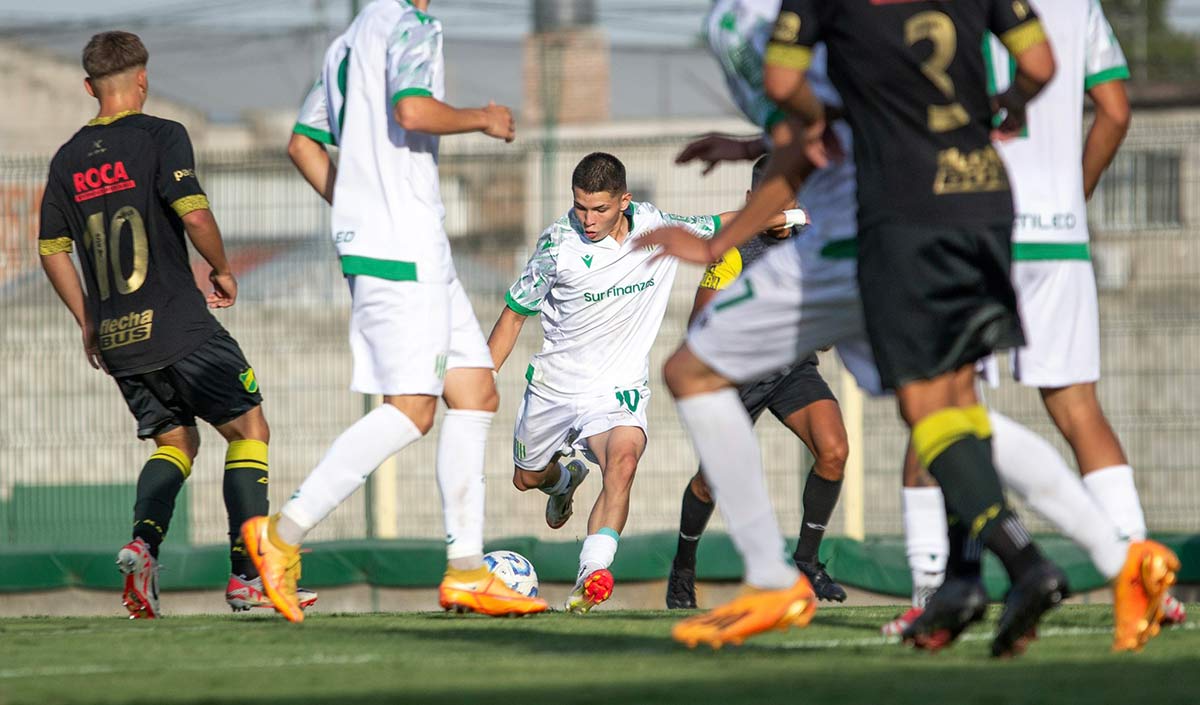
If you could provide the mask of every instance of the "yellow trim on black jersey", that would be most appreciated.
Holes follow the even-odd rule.
[[[205,194],[198,194],[197,195],[187,196],[174,201],[171,205],[172,208],[181,218],[191,212],[202,209],[210,209],[210,204]]]
[[[65,236],[52,239],[44,240],[39,240],[39,255],[46,256],[61,253],[68,253],[73,252],[73,239]]]
[[[764,64],[789,69],[801,71],[807,70],[812,62],[812,49],[804,46],[794,46],[772,43],[767,48],[764,57]]]
[[[136,114],[140,114],[140,110],[126,110],[110,116],[102,116],[94,118],[87,123],[87,126],[107,125],[125,117]]]
[[[704,289],[719,290],[726,288],[741,274],[743,267],[741,252],[735,247],[727,251],[720,260],[707,268],[700,284],[700,288]]]
[[[1012,56],[1016,56],[1036,45],[1047,40],[1041,22],[1035,18],[1005,32],[1001,37],[1001,41]]]

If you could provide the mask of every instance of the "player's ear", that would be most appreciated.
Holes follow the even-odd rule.
[[[90,78],[91,77],[85,77],[83,80],[86,92],[94,98],[98,98],[95,88]]]
[[[141,92],[144,96],[148,95],[148,79],[146,67],[139,68],[135,76],[136,83]]]
[[[623,211],[627,209],[632,200],[632,194],[627,192],[621,196],[620,203],[620,210]]]

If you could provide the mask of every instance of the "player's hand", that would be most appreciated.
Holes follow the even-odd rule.
[[[1019,137],[1026,124],[1026,111],[1027,101],[1016,89],[1011,88],[992,99],[993,114],[1001,114],[1003,118],[999,126],[991,132],[992,141],[1006,141]]]
[[[483,109],[487,119],[487,126],[484,130],[484,134],[497,139],[502,139],[510,144],[515,138],[515,121],[509,108],[490,101],[487,107]]]
[[[746,140],[715,133],[710,133],[689,143],[676,158],[675,163],[681,165],[697,160],[703,161],[705,165],[701,175],[708,175],[720,163],[726,161],[742,161],[752,159],[765,152],[760,139]]]
[[[214,270],[210,272],[209,279],[213,286],[213,290],[207,297],[207,304],[211,309],[228,308],[234,304],[237,296],[237,283],[232,273],[219,273]]]
[[[107,372],[106,366],[100,354],[98,335],[96,330],[91,323],[85,323],[81,329],[82,335],[82,341],[85,355],[89,363],[93,368]]]
[[[804,154],[816,169],[823,169],[834,163],[844,160],[846,156],[845,150],[831,124],[825,121],[820,121],[809,126],[803,131],[804,149]]]
[[[671,226],[652,231],[641,237],[638,242],[638,246],[659,247],[653,259],[657,260],[668,256],[677,258],[681,260],[704,265],[711,264],[715,259],[710,251],[709,242],[696,237],[691,230],[676,226]]]

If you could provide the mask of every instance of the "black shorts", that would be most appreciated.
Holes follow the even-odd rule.
[[[749,383],[738,388],[742,402],[752,419],[756,421],[763,412],[769,409],[775,417],[782,422],[793,413],[821,400],[837,400],[819,372],[816,355],[810,356],[788,370],[759,381]]]
[[[197,416],[215,427],[233,420],[261,404],[262,399],[254,373],[235,340],[223,328],[189,355],[169,366],[158,370],[115,379],[138,426],[138,438],[151,438],[181,426],[194,426]]]
[[[930,379],[979,360],[995,350],[1020,347],[1025,343],[1011,279],[1011,223],[970,226],[923,226],[904,224],[884,224],[862,231],[859,237],[858,281],[863,304],[866,328],[885,390],[918,380]]]

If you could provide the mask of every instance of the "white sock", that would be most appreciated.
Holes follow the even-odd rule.
[[[992,433],[993,459],[1002,483],[1017,494],[1033,509],[1056,526],[1061,533],[1071,539],[1086,551],[1099,572],[1109,579],[1115,578],[1123,566],[1129,545],[1122,540],[1117,527],[1088,493],[1077,475],[1049,442],[1029,429],[999,413],[989,412]]]
[[[482,566],[485,492],[484,460],[487,437],[494,412],[450,409],[444,414],[440,431],[436,462],[436,474],[441,497],[446,530],[447,556],[449,560],[479,557]]]
[[[560,463],[556,463],[559,471],[559,478],[555,484],[549,487],[544,486],[539,488],[543,493],[552,496],[558,496],[566,494],[569,488],[571,479],[570,474],[564,466]]]
[[[366,482],[366,478],[386,459],[421,437],[420,431],[407,416],[390,404],[384,404],[364,416],[344,431],[332,444],[324,457],[281,510],[284,515],[307,533]],[[283,538],[290,543],[300,543]]]
[[[904,487],[902,491],[902,517],[905,535],[906,551],[913,584],[913,606],[923,608],[928,599],[944,580],[949,548],[947,522],[943,495],[940,487]]]
[[[1132,542],[1146,540],[1147,528],[1137,489],[1133,477],[1133,469],[1128,465],[1120,465],[1100,469],[1083,475],[1083,483],[1096,502],[1115,523],[1121,534]]]
[[[580,567],[577,580],[597,570],[608,568],[613,562],[618,547],[619,533],[610,528],[604,527],[595,534],[590,534],[585,538],[580,555]]]
[[[798,578],[798,571],[785,557],[785,547],[767,490],[760,452],[750,419],[735,389],[728,388],[677,400],[679,415],[695,446],[703,471],[732,539],[744,562],[746,584],[765,589],[784,589],[792,586]]]

